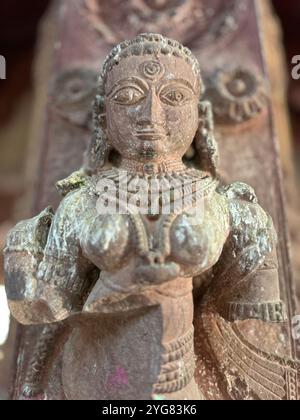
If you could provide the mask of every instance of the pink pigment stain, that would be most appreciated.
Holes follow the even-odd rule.
[[[120,367],[118,368],[117,368],[114,374],[109,376],[107,380],[106,387],[106,389],[110,392],[111,392],[123,386],[127,386],[129,382],[128,380],[128,376],[124,368]]]

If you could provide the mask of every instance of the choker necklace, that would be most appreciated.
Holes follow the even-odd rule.
[[[153,162],[145,163],[137,162],[127,159],[123,159],[119,170],[123,171],[127,171],[133,173],[141,175],[152,175],[172,173],[177,172],[181,172],[188,169],[187,168],[180,159],[180,161],[173,161],[157,163],[151,163]]]

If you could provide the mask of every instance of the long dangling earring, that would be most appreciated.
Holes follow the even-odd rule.
[[[94,134],[92,138],[91,142],[85,154],[84,161],[84,168],[86,172],[90,174],[94,174],[104,166],[108,158],[109,153],[110,149],[105,131],[106,117],[104,111],[104,98],[98,94],[95,99],[93,107],[94,111]]]
[[[214,132],[214,128],[212,106],[209,101],[201,101],[199,104],[199,127],[195,139],[195,146],[200,162],[201,170],[211,173],[214,178],[218,177],[218,173],[219,155],[218,145],[215,139]]]

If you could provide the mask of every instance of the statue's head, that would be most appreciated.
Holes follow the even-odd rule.
[[[99,90],[95,105],[95,113],[96,139],[93,152],[99,155],[98,160],[102,166],[109,149],[115,149],[122,157],[142,162],[161,161],[173,159],[181,159],[190,147],[195,137],[199,127],[200,113],[200,99],[204,89],[201,77],[199,63],[189,50],[177,42],[155,34],[142,34],[133,40],[123,42],[114,48],[105,61],[99,83]]]

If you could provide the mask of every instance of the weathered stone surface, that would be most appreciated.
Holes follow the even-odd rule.
[[[289,319],[294,312],[286,242],[280,186],[269,106],[253,118],[233,124],[218,123],[215,130],[223,160],[219,166],[211,116],[207,106],[200,106],[191,98],[179,107],[164,103],[183,97],[172,93],[161,96],[139,88],[137,94],[125,83],[124,91],[106,99],[106,110],[101,97],[118,85],[121,76],[134,72],[152,86],[159,82],[164,70],[190,82],[198,95],[202,90],[198,80],[198,65],[186,50],[180,48],[176,57],[168,57],[168,52],[148,50],[147,57],[143,56],[145,39],[140,38],[138,43],[139,54],[131,54],[128,45],[122,49],[129,54],[115,67],[114,56],[108,60],[103,81],[108,90],[100,88],[95,107],[96,135],[86,156],[84,169],[87,173],[70,179],[70,191],[57,212],[51,229],[39,278],[41,284],[31,311],[43,314],[42,323],[67,319],[67,333],[63,335],[53,327],[52,338],[67,343],[52,365],[48,356],[38,349],[30,365],[39,359],[40,387],[24,378],[27,355],[21,369],[14,398],[19,398],[26,381],[25,394],[37,399],[32,389],[42,389],[48,399],[62,398],[64,390],[67,398],[85,398],[91,390],[92,380],[85,389],[87,371],[96,363],[103,387],[93,387],[93,398],[124,398],[132,395],[135,383],[139,386],[137,371],[144,371],[143,363],[133,366],[129,361],[133,354],[140,360],[139,350],[147,354],[151,369],[145,372],[141,398],[154,398],[158,394],[167,398],[297,399],[297,353],[291,338],[290,326],[285,321],[284,302]],[[181,173],[193,181],[197,172],[201,191],[207,191],[205,220],[210,222],[198,231],[185,215],[163,221],[142,217],[95,218],[95,182],[100,176],[114,179],[121,168],[142,179],[169,174],[180,180]],[[243,57],[243,66],[249,66],[260,80],[264,77],[255,9],[249,0],[240,11],[235,30],[218,39],[214,36],[204,49],[201,42],[194,44],[194,51],[201,64],[205,80],[219,67],[226,70],[233,61],[239,65],[237,57]],[[38,209],[58,201],[50,186],[56,181],[81,165],[80,153],[88,142],[90,126],[78,127],[78,122],[86,124],[84,107],[72,117],[57,114],[49,121],[47,130],[50,140],[43,169],[47,177],[40,182]],[[60,17],[64,23],[65,36],[57,52],[59,73],[78,66],[78,56],[85,66],[95,69],[108,49],[109,42],[100,36],[94,26],[88,27],[82,1],[73,5],[63,1]],[[166,142],[168,149],[160,141],[165,134],[160,131],[142,132],[149,122],[156,122],[159,107],[171,107],[165,118],[175,144]],[[224,185],[239,180],[254,186],[259,201],[272,217],[279,237],[278,260],[274,251],[275,234],[270,219],[258,205],[253,189],[244,184],[235,184],[217,190],[214,181],[218,172]],[[70,30],[75,23],[92,42],[87,44],[78,39],[78,51],[70,48],[78,35]],[[150,352],[147,334],[142,341],[143,319],[148,319],[155,334]],[[78,260],[78,249],[72,245],[72,259],[64,251],[80,237],[85,257]],[[122,327],[120,344],[114,345],[104,331],[116,329]],[[139,114],[148,116],[148,123],[140,120],[140,136],[134,137],[132,128]],[[197,166],[197,171],[183,167],[180,161],[196,133],[195,140],[185,159],[189,166]],[[39,330],[28,330],[22,336],[33,345],[37,340]],[[105,163],[109,154],[115,170],[98,173],[99,166]],[[93,333],[95,316],[103,322],[103,333]],[[137,349],[137,353],[123,352],[128,339]],[[55,157],[66,158],[76,152],[68,168]],[[172,132],[172,121],[176,115],[183,124]],[[161,248],[149,241],[150,237],[163,237]],[[125,109],[129,105],[135,109],[129,122]],[[85,334],[89,339],[88,356],[83,349]],[[51,323],[39,338],[51,336]],[[194,321],[193,316],[192,276],[195,284]],[[165,43],[162,38],[145,41],[156,45]],[[193,323],[195,347],[189,342]],[[247,10],[247,24],[242,25],[243,10]],[[64,195],[68,192],[68,181],[61,188]],[[204,183],[203,170],[212,182]],[[92,243],[107,245],[98,250]],[[71,365],[77,373],[75,385]],[[249,53],[246,58],[240,53],[246,49]],[[176,144],[179,134],[185,141]],[[105,359],[102,363],[96,358],[102,354]],[[71,149],[71,139],[79,142]],[[135,152],[142,149],[137,158],[132,159]],[[88,214],[94,222],[94,226],[88,223]],[[108,128],[110,143],[105,143]],[[59,368],[63,353],[63,371]],[[87,216],[79,211],[88,208]],[[153,286],[155,278],[162,284]],[[111,149],[117,149],[118,155],[111,153]],[[113,238],[104,232],[114,232]],[[196,355],[196,370],[192,364]],[[121,143],[126,134],[127,144]],[[124,367],[125,358],[130,368]],[[40,301],[45,308],[40,311]],[[178,49],[175,42],[171,48]]]

